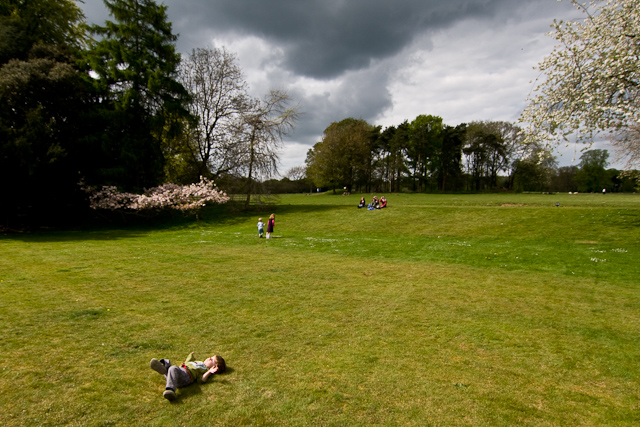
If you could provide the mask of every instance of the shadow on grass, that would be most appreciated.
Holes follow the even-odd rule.
[[[202,385],[198,384],[197,382],[186,387],[179,389],[177,399],[171,403],[174,404],[178,404],[185,403],[184,401],[189,399],[191,397],[202,393]]]
[[[619,218],[616,225],[622,228],[630,229],[633,228],[640,228],[640,214],[636,211],[631,212],[627,210],[623,213],[619,213]]]
[[[345,206],[325,205],[316,205],[311,204],[307,205],[250,206],[249,210],[240,210],[231,208],[223,209],[225,207],[217,206],[207,207],[202,212],[201,219],[174,229],[180,229],[197,226],[202,227],[202,226],[221,227],[219,226],[231,227],[253,221],[257,222],[258,218],[262,218],[266,225],[268,218],[272,213],[276,215],[276,219],[279,215],[298,214],[310,214],[345,209]]]
[[[220,211],[218,206],[209,207],[203,210],[202,222],[214,225],[234,225],[245,222],[249,218],[254,218],[262,217],[264,222],[272,212],[277,215],[307,213],[317,213],[338,210],[351,209],[351,206],[335,205],[297,204],[295,205],[255,206],[251,206],[248,210],[234,210]],[[354,206],[353,209],[358,209]]]
[[[217,385],[229,385],[231,382],[223,378],[230,373],[234,372],[233,368],[227,367],[224,373],[220,375],[216,375],[211,379],[207,382],[203,384],[195,383],[183,388],[180,388],[178,394],[177,399],[171,403],[175,404],[186,403],[185,401],[189,399],[190,397],[198,395],[203,392],[202,387],[214,387]]]
[[[100,229],[98,230],[71,230],[41,231],[31,233],[17,234],[12,234],[0,236],[0,241],[5,240],[18,240],[26,242],[46,243],[51,242],[82,241],[109,241],[133,238],[137,238],[145,236],[150,230],[131,230],[115,229],[111,230],[107,229]]]
[[[278,215],[301,213],[310,214],[330,211],[334,210],[355,209],[355,207],[340,205],[319,205],[313,204],[291,205],[253,205],[247,210],[242,209],[239,204],[230,203],[223,205],[206,206],[198,215],[182,216],[178,214],[160,214],[154,217],[130,216],[115,215],[91,221],[73,228],[42,229],[30,232],[5,234],[0,236],[0,240],[17,240],[42,243],[49,242],[82,241],[106,241],[144,237],[152,232],[161,231],[179,231],[195,227],[212,226],[233,226],[244,223],[248,220],[262,217],[265,222],[271,213]]]

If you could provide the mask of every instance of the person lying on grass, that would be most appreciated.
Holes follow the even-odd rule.
[[[224,359],[217,354],[202,361],[196,361],[192,351],[184,363],[180,366],[172,366],[169,359],[162,359],[158,360],[154,358],[150,360],[150,367],[162,375],[166,377],[166,387],[163,393],[163,397],[171,401],[176,400],[176,392],[177,388],[182,388],[192,384],[195,382],[202,383],[206,382],[211,375],[224,373],[226,366]]]

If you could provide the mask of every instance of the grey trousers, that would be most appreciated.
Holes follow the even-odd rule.
[[[167,369],[167,374],[165,375],[166,381],[166,389],[170,389],[174,391],[178,388],[185,387],[193,383],[191,376],[187,370],[180,367],[171,365],[169,360],[165,359],[159,360],[164,364]]]

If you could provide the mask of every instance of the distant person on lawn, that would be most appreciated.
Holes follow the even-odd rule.
[[[367,206],[370,208],[374,208],[372,209],[378,208],[379,202],[377,196],[373,196],[372,202]]]
[[[163,393],[163,397],[171,401],[176,400],[176,392],[177,388],[182,388],[192,384],[195,382],[202,383],[206,382],[211,375],[223,373],[226,369],[226,365],[224,359],[217,354],[202,361],[195,361],[194,352],[192,352],[181,366],[172,366],[168,359],[151,359],[150,363],[150,367],[162,375],[166,377],[166,387]]]
[[[262,218],[259,218],[257,225],[258,228],[259,238],[263,238],[262,237],[264,233],[264,223],[262,222]]]
[[[361,197],[360,204],[359,202],[358,208],[364,208],[366,206],[366,202],[364,197]]]
[[[272,232],[273,234],[275,222],[275,215],[273,212],[268,219],[267,228],[266,238],[269,239],[270,239],[271,235]]]
[[[384,208],[387,206],[387,201],[385,197],[386,196],[382,196],[380,200],[379,207],[378,207],[379,209]]]

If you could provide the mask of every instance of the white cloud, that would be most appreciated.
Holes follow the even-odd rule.
[[[458,22],[453,26],[436,33],[425,42],[420,38],[404,52],[410,52],[410,59],[399,62],[408,64],[396,74],[389,91],[394,95],[394,109],[383,116],[380,121],[391,124],[398,123],[402,119],[412,119],[418,114],[440,115],[447,124],[454,125],[475,120],[496,120],[515,121],[524,107],[526,98],[532,86],[530,81],[536,77],[536,72],[531,68],[538,62],[531,57],[541,57],[553,47],[551,41],[541,40],[538,33],[520,30],[520,25],[508,24],[494,28],[476,20]],[[428,45],[428,49],[420,49],[422,42]]]
[[[283,155],[281,157],[281,163],[280,174],[283,175],[291,168],[297,166],[304,166],[304,160],[306,157],[307,152],[310,148],[310,146],[306,144],[299,143],[293,142],[287,142],[283,151]]]

